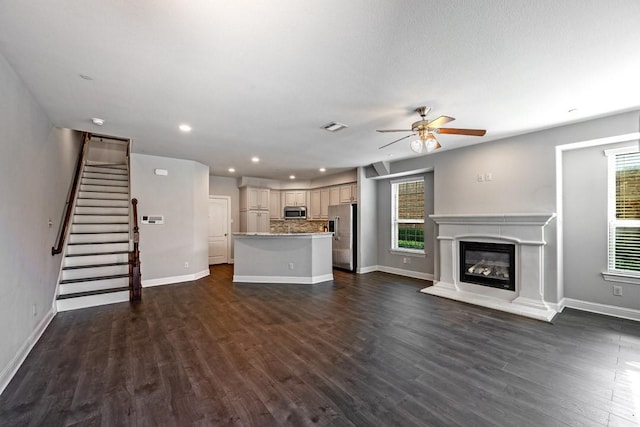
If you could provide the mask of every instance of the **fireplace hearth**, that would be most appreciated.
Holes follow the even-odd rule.
[[[511,244],[492,243],[468,241],[459,241],[460,253],[460,280],[463,282],[503,289],[511,291],[515,291],[515,245]]]

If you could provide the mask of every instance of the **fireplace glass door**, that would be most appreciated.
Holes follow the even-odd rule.
[[[515,291],[515,245],[510,244],[460,241],[460,281],[470,283],[514,291]]]

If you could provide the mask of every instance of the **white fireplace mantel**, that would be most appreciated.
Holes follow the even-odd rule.
[[[545,303],[544,295],[545,237],[545,228],[555,217],[556,213],[535,213],[527,214],[516,213],[512,214],[475,214],[429,215],[438,225],[439,257],[440,277],[431,287],[425,288],[421,292],[500,310],[541,320],[549,321],[558,313]],[[516,245],[516,291],[512,291],[493,288],[459,281],[459,244],[460,240],[499,243],[510,243]]]

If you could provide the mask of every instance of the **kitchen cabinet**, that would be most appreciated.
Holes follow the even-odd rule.
[[[249,210],[240,212],[240,231],[245,232],[255,232],[266,233],[270,232],[270,216],[268,211]]]
[[[269,208],[270,218],[278,220],[283,218],[283,208],[281,204],[281,196],[279,190],[270,190],[270,201]]]
[[[267,188],[241,187],[240,190],[240,211],[253,210],[269,210],[270,206],[269,201],[269,194],[270,190]]]
[[[307,206],[306,195],[306,191],[297,190],[293,191],[283,191],[284,206]]]
[[[339,186],[329,187],[329,205],[338,205],[340,202],[340,188]]]
[[[345,184],[340,186],[339,191],[340,203],[353,203],[357,202],[357,183],[351,184]]]
[[[310,219],[324,219],[328,218],[328,214],[329,198],[330,188],[323,188],[321,189],[312,190],[310,196],[310,210],[309,208]]]

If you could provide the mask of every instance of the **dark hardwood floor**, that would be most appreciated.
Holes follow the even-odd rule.
[[[637,425],[640,409],[640,324],[568,309],[549,324],[419,293],[425,282],[381,273],[358,275],[335,271],[335,281],[311,286],[232,284],[232,266],[212,266],[212,276],[194,282],[145,289],[140,305],[116,304],[58,314],[0,398],[0,426],[45,425],[209,425],[454,426],[602,426]]]

